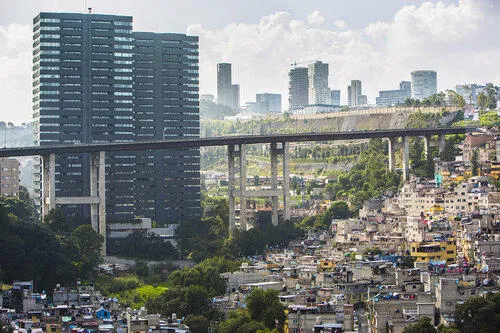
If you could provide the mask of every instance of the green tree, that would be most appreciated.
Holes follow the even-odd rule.
[[[43,225],[39,223],[34,223],[31,221],[24,221],[14,214],[18,209],[17,205],[9,205],[10,201],[0,200],[0,266],[2,273],[2,280],[5,282],[11,282],[15,280],[32,280],[37,288],[49,290],[57,283],[68,283],[76,277],[76,270],[56,235]]]
[[[431,319],[427,317],[421,317],[417,323],[408,326],[403,329],[403,333],[437,333],[437,331],[435,327],[431,324]]]
[[[283,327],[286,318],[283,305],[280,302],[278,298],[278,291],[274,290],[268,290],[264,291],[260,289],[254,289],[247,297],[247,308],[253,320],[261,322],[268,328],[273,328],[277,327],[276,320],[279,327]]]
[[[448,327],[442,324],[440,324],[439,326],[438,324],[437,331],[439,333],[460,333],[460,330],[456,328],[452,327]]]
[[[472,297],[468,299],[463,303],[457,305],[455,315],[457,327],[464,333],[471,333],[475,332],[480,333],[490,333],[498,332],[498,327],[500,327],[500,295],[496,294],[493,294],[486,297]]]
[[[485,94],[483,93],[485,92],[480,92],[477,98],[477,104],[479,108],[479,109],[484,110],[487,106],[487,99]]]
[[[184,300],[186,304],[186,308],[185,313],[192,314],[197,314],[202,312],[208,310],[209,305],[208,300],[208,294],[207,290],[203,287],[199,285],[189,285],[185,290],[184,296]]]
[[[479,160],[479,152],[476,148],[474,151],[473,149],[472,155],[470,161],[472,170],[471,171],[473,176],[478,176],[479,172],[480,163]]]
[[[455,143],[451,140],[446,140],[444,148],[440,156],[441,160],[446,162],[450,162],[455,161],[455,157],[461,154],[461,150],[460,149],[456,147]]]
[[[135,272],[139,277],[143,277],[144,278],[149,276],[150,272],[150,270],[146,262],[142,260],[138,260],[135,262],[135,266],[134,268]]]
[[[248,311],[244,309],[238,309],[229,312],[228,319],[224,321],[219,325],[218,332],[221,333],[255,333],[259,330],[265,329],[265,325],[261,322],[253,320],[250,315]]]
[[[0,204],[4,206],[7,211],[15,218],[25,222],[33,222],[33,213],[31,209],[28,204],[24,201],[17,197],[11,196],[0,196]]]
[[[201,315],[188,315],[185,321],[185,324],[190,327],[190,332],[193,333],[203,333],[207,332],[210,325],[210,321],[205,317]]]
[[[19,185],[19,196],[18,196],[20,201],[23,202],[27,210],[29,220],[34,220],[36,216],[36,214],[35,203],[33,199],[30,195],[28,190],[25,186],[21,185]]]
[[[492,85],[494,84],[488,83],[485,89],[486,93],[486,100],[485,107],[491,110],[495,109],[496,108],[497,100],[496,98],[497,94],[497,88]]]
[[[92,227],[93,226],[87,224],[79,227],[74,230],[71,237],[78,248],[81,256],[81,260],[78,264],[82,273],[86,273],[91,272],[92,268],[101,262],[100,250],[104,240],[102,235],[98,234]]]
[[[66,222],[66,217],[64,213],[61,209],[57,208],[50,210],[46,216],[45,216],[43,221],[48,228],[54,232],[59,233],[66,233],[68,230],[68,225]]]

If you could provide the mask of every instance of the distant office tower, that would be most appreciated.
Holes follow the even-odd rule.
[[[200,97],[200,101],[207,101],[214,102],[215,98],[216,97],[212,94],[201,94]]]
[[[340,90],[336,90],[334,89],[332,90],[331,91],[331,104],[334,106],[340,106]]]
[[[415,99],[422,100],[432,95],[437,93],[437,72],[430,70],[420,70],[411,72],[411,97]]]
[[[240,85],[238,84],[234,84],[232,85],[231,86],[231,91],[230,89],[231,95],[231,101],[230,105],[231,109],[235,110],[239,110],[240,106]]]
[[[281,94],[275,94],[266,93],[262,94],[256,94],[256,101],[257,113],[262,114],[277,113],[282,112],[281,99]]]
[[[367,96],[365,95],[361,95],[359,99],[359,106],[364,106],[368,104]]]
[[[466,85],[456,85],[456,92],[461,95],[464,99],[466,103],[471,104],[477,104],[477,98],[480,93],[486,88],[486,85],[470,84]]]
[[[309,90],[309,104],[331,104],[330,90],[328,86],[329,67],[327,63],[325,63],[318,61],[308,66]]]
[[[198,66],[198,37],[175,34],[132,33],[132,16],[64,13],[41,13],[34,18],[33,83],[34,90],[33,107],[35,144],[127,142],[199,135]],[[137,217],[150,217],[160,224],[180,222],[201,211],[199,203],[199,152],[194,150],[164,151],[117,152],[106,153],[106,208],[108,221],[130,221]],[[90,196],[89,171],[90,160],[88,154],[56,156],[56,192],[58,197]],[[66,204],[63,208],[69,216],[89,218],[90,210],[88,206]],[[37,201],[41,199],[40,167],[35,173]]]
[[[411,81],[401,81],[399,85],[401,89],[395,90],[379,91],[379,95],[376,99],[377,106],[381,107],[385,107],[390,106],[399,105],[404,103],[406,99],[411,98]]]
[[[234,110],[238,110],[240,105],[240,90],[239,85],[232,85],[232,71],[230,63],[218,63],[217,66],[217,102],[218,104],[227,106]]]
[[[297,67],[291,69],[289,73],[289,110],[293,111],[304,108],[309,102],[309,86],[308,69],[304,67]]]
[[[350,85],[348,87],[348,106],[351,107],[356,107],[364,105],[368,104],[367,103],[367,97],[364,95],[362,95],[362,82],[359,80],[352,80]]]
[[[19,166],[19,162],[17,159],[5,158],[0,158],[0,195],[7,196],[19,196],[19,186],[20,182],[19,178],[20,172]]]

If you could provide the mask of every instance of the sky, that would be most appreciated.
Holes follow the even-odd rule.
[[[493,82],[500,85],[500,37],[500,0],[446,0],[440,1],[406,0],[225,0],[98,0],[3,0],[0,6],[0,120],[18,123],[31,121],[31,81],[32,19],[39,11],[82,12],[91,6],[94,13],[132,15],[136,31],[178,32],[200,36],[200,93],[216,93],[216,63],[230,61],[233,65],[233,82],[241,85],[241,104],[255,100],[255,93],[282,93],[284,107],[288,104],[288,73],[292,63],[319,60],[329,63],[331,89],[341,89],[341,102],[346,103],[347,86],[352,79],[361,80],[369,102],[374,103],[379,90],[397,89],[399,81],[410,80],[410,71],[420,69],[432,69],[438,71],[438,90],[454,89],[456,84]]]

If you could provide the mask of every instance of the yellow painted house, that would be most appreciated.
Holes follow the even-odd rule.
[[[429,242],[414,242],[410,244],[410,254],[415,260],[415,262],[430,262],[430,260],[437,261],[445,261],[448,263],[452,263],[455,261],[457,252],[456,247],[455,238],[449,238],[445,241]]]

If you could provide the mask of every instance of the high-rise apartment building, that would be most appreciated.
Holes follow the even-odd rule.
[[[181,34],[141,32],[133,32],[134,44],[134,124],[137,141],[171,139],[182,137],[199,137],[198,37]],[[152,218],[157,224],[176,223],[201,216],[200,203],[200,149],[192,148],[170,150],[147,150],[136,152],[134,186],[134,212],[136,216]]]
[[[309,87],[308,68],[302,67],[295,67],[290,70],[289,75],[289,110],[293,111],[304,108],[309,102]]]
[[[199,135],[198,104],[198,50],[197,37],[173,34],[132,33],[132,16],[64,13],[41,13],[34,19],[33,84],[33,107],[35,144],[126,142]],[[187,218],[186,214],[194,205],[190,197],[199,197],[199,152],[194,151],[108,152],[106,159],[106,207],[108,221],[131,220],[138,216],[152,218],[160,224],[179,222]],[[89,155],[56,156],[56,197],[89,196]],[[68,215],[90,217],[90,208],[75,205],[63,207]],[[35,173],[36,191],[40,200],[40,169]],[[200,212],[199,199],[192,199],[198,202],[196,209]],[[172,200],[172,193],[176,193],[176,200]],[[179,193],[187,197],[181,201]]]
[[[331,100],[330,89],[328,85],[329,68],[328,64],[320,61],[316,61],[308,66],[309,90],[309,104],[331,104]]]
[[[399,105],[404,103],[406,99],[411,98],[411,81],[401,81],[399,85],[400,89],[399,90],[395,90],[379,91],[379,95],[376,99],[377,107],[385,107],[390,106]]]
[[[333,106],[340,106],[340,90],[331,89],[331,102]]]
[[[275,94],[265,93],[263,94],[256,94],[256,105],[257,113],[261,114],[278,113],[282,112],[281,94]]]
[[[17,159],[7,158],[0,158],[0,195],[7,196],[19,196],[19,187],[20,183],[19,174],[20,176],[19,162]]]
[[[437,75],[436,71],[428,70],[419,70],[411,72],[411,97],[414,99],[422,100],[432,95],[437,93]]]
[[[218,63],[217,66],[217,103],[221,105],[225,105],[234,110],[238,110],[240,106],[240,89],[239,85],[232,84],[232,67],[230,63]]]
[[[367,103],[367,98],[366,96],[362,94],[362,82],[359,80],[352,80],[350,85],[348,87],[348,106],[351,107],[356,107],[364,105],[368,104]]]

